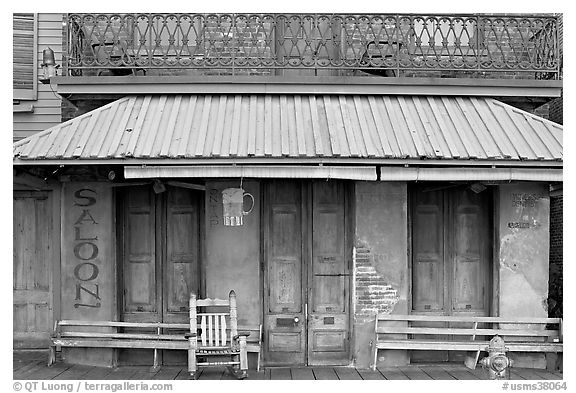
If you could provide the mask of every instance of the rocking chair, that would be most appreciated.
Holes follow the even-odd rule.
[[[237,333],[237,312],[236,293],[232,290],[229,294],[229,299],[197,299],[195,294],[190,294],[190,332],[185,335],[189,340],[188,361],[188,369],[192,378],[198,379],[198,367],[211,367],[226,366],[233,375],[240,379],[246,378],[248,366],[247,357],[246,338],[250,333]],[[201,308],[209,307],[209,311],[199,312]],[[214,358],[225,358],[225,362],[220,359],[213,361]],[[223,311],[214,313],[214,309]]]

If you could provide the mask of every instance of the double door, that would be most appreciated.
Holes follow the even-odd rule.
[[[350,311],[350,272],[351,254],[346,187],[346,183],[335,181],[298,182],[294,181],[272,181],[265,186],[264,215],[264,235],[265,263],[264,286],[265,299],[264,304],[265,360],[268,365],[343,365],[349,363]]]
[[[491,239],[491,189],[476,193],[466,186],[432,185],[416,186],[411,189],[412,243],[412,313],[453,316],[463,315],[488,316],[490,308],[490,284],[492,244]],[[412,356],[412,360],[457,360],[452,354],[435,351],[431,354],[416,350]]]
[[[121,317],[123,321],[136,322],[161,322],[188,323],[189,315],[188,308],[189,296],[191,292],[199,294],[200,221],[201,193],[183,188],[167,187],[165,192],[157,194],[149,187],[131,187],[120,194],[122,260],[121,267]],[[130,350],[120,354],[120,360],[129,363],[150,362],[152,351],[138,350]],[[164,351],[164,364],[169,363],[171,358],[177,359],[178,354]]]

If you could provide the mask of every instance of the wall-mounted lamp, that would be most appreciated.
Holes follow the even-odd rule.
[[[56,70],[59,66],[55,61],[54,51],[49,47],[43,51],[43,61],[41,64],[43,74],[40,78],[42,82],[47,81],[52,77],[56,76]]]

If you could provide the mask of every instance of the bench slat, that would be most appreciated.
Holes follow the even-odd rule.
[[[551,337],[559,337],[558,331],[554,330],[519,330],[505,329],[461,328],[439,328],[409,327],[387,326],[385,327],[379,327],[376,332],[379,334],[411,334],[434,335],[467,335],[471,336],[476,335],[484,335],[517,336]]]
[[[83,326],[106,327],[116,327],[139,328],[158,328],[158,327],[166,329],[189,329],[191,325],[183,323],[158,323],[154,322],[148,323],[133,322],[107,321],[91,321],[69,320],[62,320],[57,323],[58,326]]]
[[[471,323],[475,322],[484,323],[494,323],[517,324],[559,324],[562,318],[521,318],[499,317],[458,316],[423,315],[407,315],[385,314],[379,314],[377,318],[380,321],[411,321],[434,322],[458,322]]]
[[[61,338],[70,338],[74,337],[91,338],[111,338],[130,339],[153,340],[187,340],[184,336],[184,332],[180,335],[150,334],[117,333],[86,332],[61,332],[60,335]]]
[[[185,350],[189,349],[189,345],[187,341],[171,341],[167,340],[163,341],[143,340],[124,340],[104,339],[100,340],[94,339],[84,339],[80,338],[76,339],[68,339],[56,338],[52,340],[54,346],[73,347],[83,347],[106,348],[127,348],[150,349],[181,349]]]
[[[445,350],[468,351],[484,351],[489,344],[489,341],[478,341],[474,342],[454,341],[447,342],[427,340],[395,340],[381,341],[376,342],[376,348],[381,349],[403,349],[426,350]],[[506,343],[506,347],[508,351],[519,352],[563,352],[563,344],[559,343]]]

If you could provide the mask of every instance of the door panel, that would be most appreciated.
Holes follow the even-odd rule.
[[[163,318],[164,322],[186,322],[189,316],[188,311],[189,296],[191,292],[198,294],[198,259],[199,251],[198,202],[195,194],[189,190],[180,188],[170,188],[167,197],[166,228],[167,226],[165,280],[167,286],[164,291],[166,301]]]
[[[48,345],[50,333],[52,326],[52,311],[50,291],[52,277],[51,260],[52,262],[51,240],[53,232],[52,227],[52,213],[47,192],[35,192],[15,191],[13,197],[13,342],[14,348],[44,348]]]
[[[489,193],[485,191],[477,194],[469,190],[463,190],[451,196],[451,210],[453,226],[453,233],[450,238],[454,239],[453,268],[453,284],[452,309],[454,313],[473,313],[480,316],[488,316],[488,299],[489,241],[490,234],[489,227]]]
[[[124,201],[124,221],[125,225],[124,236],[125,245],[124,249],[123,270],[124,297],[123,320],[128,321],[160,321],[159,317],[156,297],[157,289],[155,235],[155,196],[148,187],[136,187],[127,192]]]
[[[415,192],[412,199],[413,209],[412,217],[413,223],[413,310],[420,312],[442,312],[444,305],[444,262],[443,229],[444,222],[443,213],[442,193],[437,191]]]
[[[265,241],[267,249],[267,258],[265,281],[265,289],[268,294],[265,301],[265,327],[267,347],[265,353],[265,359],[268,365],[287,364],[305,364],[305,318],[303,307],[302,284],[303,280],[302,267],[302,233],[301,188],[297,182],[276,181],[270,183],[267,190],[267,203],[268,209],[265,219],[268,230]]]

